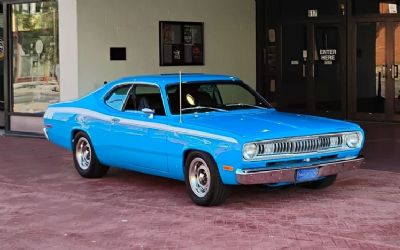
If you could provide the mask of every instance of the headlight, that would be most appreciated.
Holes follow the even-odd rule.
[[[246,144],[243,148],[243,155],[244,159],[249,160],[253,159],[256,156],[257,152],[257,145],[253,143],[249,143],[251,144]]]
[[[356,148],[361,147],[362,139],[362,134],[358,132],[357,133],[353,133],[346,135],[346,145],[351,148]]]

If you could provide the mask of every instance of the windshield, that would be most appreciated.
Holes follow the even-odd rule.
[[[245,109],[259,109],[270,108],[270,106],[262,97],[249,87],[243,83],[238,81],[234,82],[208,81],[207,82],[189,83],[182,83],[182,114],[216,111],[221,112],[227,112],[232,110]],[[179,97],[180,93],[179,84],[175,84],[167,86],[168,99],[170,108],[172,114],[179,114],[179,108],[180,104]]]

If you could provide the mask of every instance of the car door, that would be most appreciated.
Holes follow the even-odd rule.
[[[113,149],[116,153],[115,157],[118,157],[118,161],[124,166],[121,167],[137,170],[151,170],[146,172],[156,171],[161,172],[168,172],[167,157],[165,152],[167,132],[162,128],[166,121],[165,111],[161,93],[159,87],[155,85],[145,84],[135,84],[129,94],[123,107],[113,119],[113,123],[111,128]]]

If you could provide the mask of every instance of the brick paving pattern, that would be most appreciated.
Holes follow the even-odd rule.
[[[186,193],[183,183],[176,181],[113,168],[104,179],[89,180],[81,178],[74,169],[71,156],[67,151],[60,149],[41,139],[32,139],[0,137],[0,249],[400,249],[400,173],[396,171],[386,171],[363,169],[340,175],[334,186],[321,190],[310,190],[294,186],[279,188],[269,188],[262,186],[237,187],[232,190],[230,198],[222,206],[209,208],[198,207],[191,202]]]

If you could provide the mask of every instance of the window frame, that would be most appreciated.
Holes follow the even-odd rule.
[[[147,86],[156,87],[159,91],[159,93],[161,97],[162,106],[165,115],[162,115],[154,113],[155,116],[163,116],[163,117],[167,116],[167,110],[165,106],[165,99],[162,92],[162,88],[157,84],[153,83],[139,82],[136,82],[132,83],[122,83],[114,86],[107,92],[103,98],[104,104],[108,107],[114,110],[120,111],[120,112],[124,112],[128,111],[130,113],[137,113],[144,114],[144,112],[139,110],[126,110],[126,106],[128,99],[131,95],[136,95],[136,87],[140,85],[143,86]],[[107,99],[113,94],[116,89],[126,86],[127,85],[131,85],[131,86],[126,96],[122,107],[121,110],[118,110],[110,106],[106,103]]]
[[[111,88],[104,97],[103,100],[105,105],[110,108],[114,110],[121,111],[122,111],[125,109],[127,98],[131,92],[134,85],[131,83],[124,83],[116,85]],[[121,88],[128,86],[130,85],[130,88],[129,88],[127,93],[123,101],[123,103],[121,109],[116,109],[108,104],[107,101],[111,96],[116,91]]]
[[[181,84],[183,85],[200,84],[204,84],[211,83],[215,85],[222,84],[230,84],[234,83],[240,86],[241,86],[252,94],[256,97],[265,102],[266,106],[261,108],[270,109],[274,109],[274,107],[259,93],[250,86],[244,82],[240,80],[231,81],[227,80],[206,80],[204,81],[192,81],[185,83]],[[176,114],[172,113],[172,108],[171,110],[169,95],[168,88],[174,86],[178,86],[179,89],[179,82],[175,82],[177,83],[172,83],[165,85],[165,89],[167,101],[166,104],[167,104],[169,109],[172,116],[179,116],[180,114]],[[222,100],[222,95],[218,97]],[[189,115],[187,114],[181,114],[183,115]],[[218,93],[220,95],[219,90]]]

